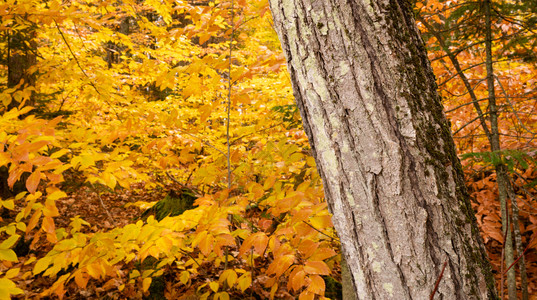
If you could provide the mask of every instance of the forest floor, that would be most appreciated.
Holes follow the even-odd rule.
[[[88,187],[83,186],[66,198],[56,201],[60,216],[55,218],[56,226],[60,228],[68,228],[73,219],[78,216],[90,224],[82,231],[89,232],[107,231],[117,227],[122,227],[139,220],[143,211],[134,204],[138,202],[156,202],[166,197],[166,190],[175,188],[170,186],[163,190],[149,192],[142,187],[129,190],[125,190],[115,193],[106,193],[100,194]],[[66,288],[65,299],[101,298],[108,299],[121,299],[117,292],[112,289],[105,289],[96,285],[92,290],[91,282],[85,291],[79,291],[75,283],[69,284]],[[165,276],[164,282],[160,284],[166,299],[178,299],[189,300],[198,299],[191,288],[187,289],[181,285],[175,276]],[[528,287],[531,300],[537,300],[537,251],[530,250],[525,254],[528,273]],[[491,261],[498,288],[502,278],[500,270],[500,265],[502,250],[501,244],[494,240],[490,240],[486,245]],[[20,261],[17,265],[21,267],[21,271],[31,271],[31,267],[24,264],[30,256],[41,257],[50,251],[50,244],[42,238],[30,246],[30,255],[19,257]],[[39,293],[50,286],[54,281],[47,277],[31,278],[24,282],[27,286],[21,286],[24,290],[33,292],[25,297],[39,297]],[[263,278],[254,279],[252,288],[256,295],[231,295],[244,299],[260,299],[259,294],[269,296],[269,292],[263,287]],[[288,293],[281,291],[276,294],[278,299],[295,299]],[[162,296],[149,295],[145,294],[143,299],[162,299]],[[135,298],[142,297],[141,293],[132,291]],[[517,264],[517,282],[521,283]],[[200,285],[204,279],[199,277]],[[208,268],[207,273],[212,272]]]

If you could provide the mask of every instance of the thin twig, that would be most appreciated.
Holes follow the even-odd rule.
[[[234,21],[234,0],[231,0],[231,4],[230,8],[231,18],[230,22],[231,28],[231,32],[229,42],[229,54],[228,77],[228,91],[227,108],[226,131],[227,155],[228,189],[231,189],[231,171],[230,150],[231,146],[230,139],[230,125],[231,103],[231,97],[233,84],[232,83],[232,77],[231,70],[232,72],[233,48],[233,40],[235,32]]]
[[[53,19],[54,22],[57,29],[71,54],[77,65],[84,75],[88,78],[89,82],[89,83],[100,96],[103,101],[108,104],[116,116],[118,120],[122,123],[122,120],[114,107],[104,96],[99,90],[93,82],[92,80],[82,67],[78,59],[74,53],[71,47],[61,29],[58,23]]]
[[[472,101],[470,102],[469,102],[462,104],[450,109],[445,111],[445,113],[449,113],[459,109],[465,106],[474,104],[474,102]],[[480,102],[486,100],[488,100],[488,98],[481,98],[483,99],[479,99],[476,101]]]
[[[188,252],[184,250],[180,249],[179,251],[186,255],[190,257],[194,262],[195,263],[201,268],[201,266],[191,254],[191,253]]]
[[[517,112],[512,104],[506,91],[504,87],[498,77],[499,76],[494,75],[502,91],[505,96],[506,100],[512,111],[519,123],[522,128],[527,132],[533,136],[533,138],[527,143],[530,143],[536,135],[537,133],[534,132],[528,129],[521,120]]]
[[[180,129],[178,130],[182,132],[181,133],[189,136],[198,140],[208,146],[212,148],[220,153],[225,157],[229,156],[223,151],[215,147],[215,146],[199,137],[196,136],[192,134],[185,132]]]
[[[231,189],[231,173],[232,175],[231,166],[231,162],[230,158],[231,154],[230,131],[231,102],[232,89],[233,85],[232,80],[232,68],[233,40],[235,32],[234,19],[234,0],[231,0],[230,10],[231,18],[230,22],[231,28],[231,32],[229,40],[229,48],[228,81],[227,111],[226,128],[226,134],[227,156],[226,154],[227,162],[227,187],[229,192]],[[224,269],[227,270],[229,261],[228,260],[229,249],[226,246],[225,250]],[[230,226],[232,226],[232,218],[231,214],[228,218],[230,222]]]
[[[508,272],[509,270],[510,269],[522,258],[529,249],[529,247],[531,244],[534,238],[532,238],[528,243],[525,249],[521,255],[502,273],[502,276]]]
[[[301,221],[304,223],[309,226],[316,231],[335,241],[339,242],[340,240],[329,235],[318,229],[311,224],[305,221]]]
[[[459,128],[454,132],[453,133],[454,136],[458,133],[463,129],[474,122],[481,119],[483,116],[488,114],[488,111],[487,113],[483,113],[483,114],[476,117],[465,124]],[[488,137],[488,136],[486,133],[485,135]]]
[[[435,284],[435,286],[430,296],[430,300],[433,300],[435,294],[438,289],[440,282],[443,276],[444,271],[447,265],[447,261],[445,261],[443,265],[442,269],[439,275]]]
[[[116,224],[115,220],[110,213],[106,207],[102,198],[98,191],[97,191],[95,187],[91,182],[90,184],[93,190],[97,195],[100,202],[101,206],[114,225]]]

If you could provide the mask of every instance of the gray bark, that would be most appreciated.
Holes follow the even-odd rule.
[[[496,103],[494,80],[494,74],[492,58],[491,5],[490,0],[485,0],[483,3],[485,14],[485,30],[486,36],[485,43],[488,97],[490,127],[490,135],[491,151],[500,157],[501,146],[499,137],[498,118],[499,113]],[[502,222],[502,231],[504,234],[504,241],[505,263],[508,269],[513,264],[514,260],[513,240],[511,226],[512,228],[511,212],[507,205],[508,193],[508,184],[510,184],[506,165],[502,163],[495,165],[496,171]],[[517,300],[517,293],[515,268],[510,268],[507,274],[508,300]]]
[[[270,0],[274,23],[286,55],[296,100],[325,188],[325,194],[352,278],[357,299],[429,299],[444,262],[448,263],[436,294],[436,299],[497,299],[493,278],[467,194],[460,164],[456,155],[449,125],[443,113],[434,78],[420,35],[415,26],[409,1],[365,0]]]

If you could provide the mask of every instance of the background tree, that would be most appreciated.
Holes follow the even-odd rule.
[[[458,147],[472,167],[467,168],[469,176],[468,181],[474,192],[477,211],[501,215],[501,229],[499,219],[493,218],[483,219],[479,212],[478,215],[485,239],[493,250],[492,243],[501,242],[500,252],[490,254],[498,259],[501,252],[506,264],[497,265],[499,278],[503,284],[504,270],[510,267],[506,275],[509,299],[517,299],[517,289],[514,262],[518,262],[519,268],[521,299],[528,299],[528,290],[525,255],[533,240],[525,224],[532,224],[531,217],[533,196],[531,190],[533,173],[525,171],[534,167],[533,151],[535,147],[535,121],[529,112],[533,110],[530,106],[535,104],[533,80],[531,74],[528,79],[517,80],[536,65],[533,63],[536,43],[535,33],[532,29],[536,19],[534,1],[523,2],[518,1],[431,1],[417,3],[418,20],[428,44],[440,87],[449,115],[453,122]],[[480,194],[476,184],[484,179],[491,183],[494,193],[487,196]],[[478,163],[484,167],[478,168]]]
[[[429,296],[445,262],[447,266],[437,292],[449,299],[496,299],[494,283],[487,258],[478,232],[448,123],[445,118],[432,71],[408,1],[335,2],[309,1],[274,1],[270,2],[275,24],[287,59],[295,96],[325,188],[325,193],[352,277],[358,299],[384,298],[424,299]]]

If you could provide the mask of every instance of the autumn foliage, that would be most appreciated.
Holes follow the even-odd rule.
[[[328,286],[339,280],[340,249],[323,196],[323,191],[293,97],[283,55],[272,27],[268,4],[262,0],[177,1],[134,0],[58,1],[7,0],[0,4],[2,22],[0,82],[0,184],[2,199],[0,203],[0,299],[53,297],[58,298],[112,298],[225,299],[236,298],[321,299],[334,296]],[[433,37],[425,37],[449,118],[465,165],[479,224],[496,270],[500,270],[501,231],[493,167],[496,158],[508,163],[520,209],[523,242],[527,247],[527,272],[536,274],[537,224],[535,209],[535,133],[535,58],[525,60],[522,55],[536,49],[529,36],[526,44],[509,45],[508,36],[519,30],[514,23],[499,18],[494,24],[498,42],[496,48],[497,93],[502,108],[501,129],[504,152],[490,154],[463,86]],[[451,38],[459,59],[481,98],[484,90],[481,48],[470,45],[479,38],[478,34]],[[194,196],[194,207],[174,216],[141,215],[171,192]],[[432,22],[444,23],[454,11],[443,2],[427,1],[417,3],[417,10]],[[472,18],[472,11],[466,10],[453,20]],[[536,282],[530,283],[530,290],[537,291]]]

